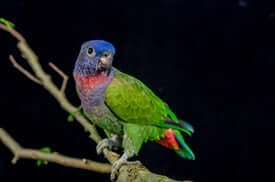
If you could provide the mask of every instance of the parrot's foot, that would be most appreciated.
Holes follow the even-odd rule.
[[[119,168],[120,170],[121,166],[126,165],[141,165],[143,164],[139,161],[127,161],[128,157],[127,153],[124,153],[119,160],[115,161],[112,166],[111,177],[111,181],[115,181],[115,180],[117,177],[119,173]]]
[[[120,146],[121,148],[121,139],[116,135],[114,135],[110,138],[106,138],[99,142],[97,146],[96,147],[97,154],[101,154],[103,152],[104,148],[107,148],[111,150],[113,149],[117,150]]]

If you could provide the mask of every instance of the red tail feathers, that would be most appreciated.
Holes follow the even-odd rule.
[[[158,143],[165,147],[166,147],[173,150],[179,150],[181,149],[179,144],[177,140],[176,139],[176,138],[172,129],[169,129],[165,130],[165,137],[161,139],[156,141]]]

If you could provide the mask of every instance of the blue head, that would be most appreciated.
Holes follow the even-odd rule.
[[[89,41],[82,44],[80,52],[75,65],[74,72],[80,75],[86,75],[86,76],[94,74],[98,72],[99,73],[103,73],[107,75],[109,75],[109,74],[111,70],[113,58],[115,54],[115,50],[114,46],[110,43],[106,41],[102,40],[91,40],[93,41]]]

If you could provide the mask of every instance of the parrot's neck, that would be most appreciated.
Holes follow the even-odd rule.
[[[113,68],[108,76],[107,76],[103,73],[96,73],[98,72],[91,74],[83,74],[83,71],[82,73],[74,72],[74,77],[79,94],[81,100],[82,106],[84,109],[89,109],[95,107],[99,107],[104,105],[105,93],[106,90],[108,86],[111,82],[114,75],[114,71]]]

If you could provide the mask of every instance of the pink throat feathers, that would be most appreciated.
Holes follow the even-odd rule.
[[[107,82],[111,81],[112,78],[105,75],[101,73],[97,73],[92,75],[86,76],[75,74],[74,73],[74,78],[78,86],[81,91],[81,92],[86,93],[94,88],[103,84],[106,84]]]

